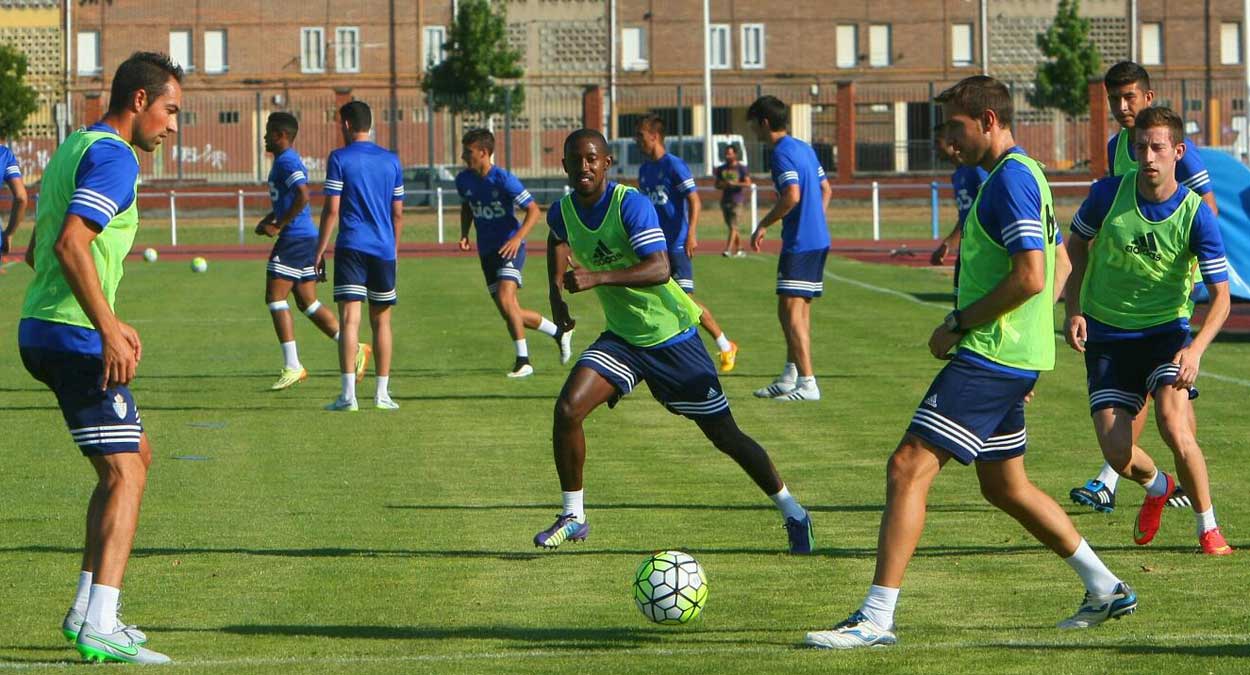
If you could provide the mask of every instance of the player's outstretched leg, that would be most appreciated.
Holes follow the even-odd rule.
[[[391,366],[393,347],[390,304],[370,302],[370,319],[373,335],[376,375],[375,408],[383,410],[399,409],[399,405],[391,398],[389,390],[389,374]]]
[[[1228,545],[1216,522],[1210,489],[1209,479],[1204,455],[1196,440],[1196,421],[1189,394],[1167,385],[1159,387],[1155,395],[1158,428],[1165,442],[1172,450],[1180,484],[1186,486],[1195,513],[1198,537],[1203,553],[1210,555],[1227,555],[1233,552],[1232,547]],[[1143,503],[1142,512],[1147,509]]]
[[[585,541],[590,529],[584,510],[583,470],[586,450],[583,422],[594,409],[620,395],[615,385],[595,370],[582,364],[590,350],[569,375],[554,407],[553,434],[553,454],[562,493],[562,509],[551,526],[536,534],[533,541],[536,546],[553,549],[566,541]]]
[[[783,525],[787,532],[790,552],[794,554],[810,554],[814,547],[814,535],[810,515],[791,494],[780,477],[766,450],[739,428],[730,412],[725,410],[724,414],[708,417],[693,418],[701,430],[717,449],[729,456],[746,472],[762,491],[772,499],[782,513]]]
[[[737,344],[729,340],[709,309],[690,293],[690,297],[701,309],[700,325],[716,343],[719,353],[719,373],[730,373],[736,366],[736,359],[739,349]]]

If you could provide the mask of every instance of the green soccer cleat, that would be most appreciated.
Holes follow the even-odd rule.
[[[84,621],[75,642],[75,647],[85,661],[101,663],[108,662],[116,662],[148,665],[171,664],[171,659],[166,655],[147,649],[139,643],[128,627],[120,625],[114,633],[104,633],[92,627],[90,623]]]
[[[61,629],[62,635],[71,643],[76,640],[86,616],[71,605],[64,618]],[[134,625],[126,625],[120,615],[121,611],[121,604],[119,601],[116,609],[118,623],[124,626],[137,644],[143,644],[147,642],[147,636]]]
[[[269,388],[274,391],[282,390],[286,389],[307,379],[308,375],[307,370],[301,367],[297,369],[285,368],[281,371],[280,378]]]

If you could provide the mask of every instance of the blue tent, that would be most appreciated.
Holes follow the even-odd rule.
[[[1219,209],[1219,222],[1229,267],[1231,295],[1236,299],[1250,300],[1250,207],[1250,169],[1232,156],[1221,151],[1204,148],[1199,148],[1200,155],[1209,173]],[[1205,289],[1199,285],[1195,290],[1194,299],[1204,301],[1208,298]]]

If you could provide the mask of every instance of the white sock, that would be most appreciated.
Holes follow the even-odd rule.
[[[798,376],[797,366],[791,362],[787,362],[784,367],[781,375],[779,379],[793,383]]]
[[[93,627],[103,633],[111,633],[115,631],[117,622],[116,613],[120,592],[118,588],[96,584],[92,584],[90,588],[86,619]]]
[[[355,400],[356,396],[355,387],[356,381],[354,373],[343,373],[341,376],[341,400]]]
[[[768,496],[782,512],[784,518],[792,518],[801,521],[805,518],[807,514],[805,510],[801,507],[784,484],[780,491],[773,495]]]
[[[1088,592],[1097,595],[1110,595],[1120,582],[1119,578],[1112,574],[1083,537],[1075,552],[1069,557],[1064,559],[1077,573],[1081,578]]]
[[[298,357],[296,341],[289,342],[283,342],[280,344],[283,355],[285,368],[297,370],[302,367]]]
[[[861,613],[872,622],[882,628],[891,629],[894,625],[894,613],[900,589],[875,585],[870,585],[869,591],[860,609]]]
[[[80,571],[79,579],[75,597],[72,605],[74,609],[85,614],[88,605],[90,589],[92,584],[93,574],[87,571]]]
[[[1116,491],[1120,475],[1110,464],[1105,462],[1096,480],[1101,482],[1113,493]]]
[[[798,376],[796,382],[796,386],[803,389],[814,388],[816,387],[816,380],[815,376]]]
[[[1202,513],[1195,512],[1197,524],[1197,530],[1199,536],[1208,531],[1218,527],[1216,521],[1213,506]]]
[[[545,317],[542,317],[537,330],[546,335],[554,337],[558,334],[559,330],[557,326],[551,321]]]
[[[376,376],[376,398],[379,400],[390,400],[389,389],[389,376],[380,376]]]
[[[729,352],[732,348],[731,344],[724,333],[714,338],[720,352]]]
[[[1163,471],[1156,469],[1156,473],[1145,487],[1148,495],[1152,497],[1159,497],[1165,495],[1167,491],[1167,478]]]
[[[515,340],[514,342],[517,358],[528,358],[528,353],[527,340],[523,338],[524,339]]]
[[[584,503],[584,490],[578,490],[574,491],[562,491],[563,510],[562,514],[572,514],[580,522],[585,522]]]

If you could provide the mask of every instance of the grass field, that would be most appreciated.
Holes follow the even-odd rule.
[[[1105,516],[1070,508],[1081,532],[1142,599],[1138,614],[1090,631],[1063,634],[1052,627],[1076,608],[1083,589],[1069,568],[980,498],[973,471],[951,464],[932,491],[928,527],[900,598],[898,648],[861,653],[817,653],[796,648],[805,631],[838,622],[860,602],[870,580],[884,480],[884,463],[939,364],[923,348],[944,311],[950,277],[927,269],[884,267],[830,259],[824,297],[813,310],[815,360],[825,398],[816,404],[781,404],[750,397],[781,367],[783,348],[775,317],[773,257],[697,259],[699,294],[742,348],[739,368],[723,382],[741,426],[769,448],[789,486],[814,514],[818,554],[792,559],[775,510],[733,463],[710,447],[689,422],[664,412],[643,390],[588,420],[587,503],[592,538],[553,552],[535,551],[530,537],[551,522],[560,501],[550,454],[551,407],[564,377],[553,346],[540,336],[530,338],[537,375],[524,381],[505,380],[511,347],[471,258],[401,260],[393,393],[402,410],[333,414],[320,410],[338,392],[332,345],[297,316],[302,359],[314,375],[291,391],[269,393],[281,361],[263,301],[263,262],[211,261],[208,274],[192,275],[183,263],[130,264],[117,309],[142,332],[146,353],[134,389],[156,456],[124,595],[126,614],[187,672],[867,673],[1226,673],[1250,671],[1247,602],[1250,509],[1246,502],[1250,343],[1234,337],[1218,342],[1204,360],[1197,407],[1221,525],[1239,554],[1218,560],[1197,556],[1192,515],[1169,509],[1156,542],[1142,549],[1129,536],[1142,491],[1124,484],[1118,511]],[[51,395],[26,375],[17,359],[13,330],[28,271],[14,265],[0,279],[5,357],[0,363],[0,427],[5,428],[0,486],[0,591],[6,630],[0,641],[0,670],[69,666],[78,658],[57,632],[75,584],[91,471],[70,442]],[[1044,376],[1030,409],[1030,472],[1042,489],[1061,500],[1100,465],[1086,409],[1083,366],[1064,348],[1056,372]],[[678,629],[651,625],[633,608],[628,587],[633,569],[647,553],[675,547],[697,555],[711,579],[710,602],[700,622]],[[577,347],[584,347],[603,324],[593,297],[577,296]],[[541,258],[533,257],[521,301],[538,308],[546,298]],[[1153,429],[1142,444],[1171,466]]]

